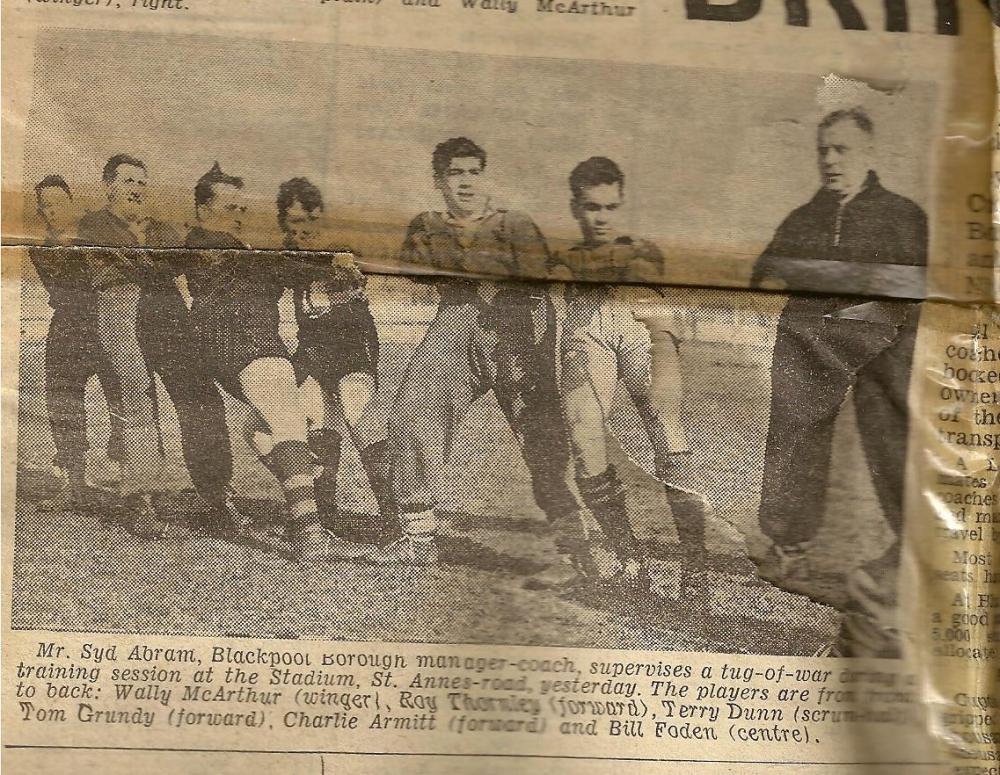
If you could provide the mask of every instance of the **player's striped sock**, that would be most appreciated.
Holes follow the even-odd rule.
[[[403,544],[408,546],[409,557],[407,561],[419,565],[432,565],[438,563],[438,551],[435,539],[438,527],[438,518],[432,509],[418,507],[414,510],[404,509],[400,515],[401,530],[404,538]]]
[[[437,517],[432,509],[419,509],[413,510],[405,509],[400,516],[402,531],[407,538],[416,541],[432,541],[437,534]]]
[[[313,459],[307,443],[303,441],[286,440],[276,443],[271,452],[262,459],[266,467],[274,473],[284,493],[290,514],[290,525],[295,532],[319,524],[319,519],[315,493],[313,474]]]

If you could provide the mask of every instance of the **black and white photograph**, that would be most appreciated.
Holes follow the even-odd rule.
[[[336,47],[200,41],[169,78],[143,78],[178,40],[52,30],[39,37],[25,166],[39,243],[27,250],[22,282],[17,494],[12,622],[15,629],[402,642],[525,644],[814,656],[899,656],[895,590],[904,525],[910,368],[919,314],[918,302],[778,293],[826,267],[927,266],[927,170],[911,162],[930,127],[906,119],[909,108],[932,102],[933,90],[787,76],[748,80],[720,72],[594,63]],[[754,290],[714,290],[658,284],[697,265],[677,247],[696,243],[710,253],[720,254]],[[107,64],[105,80],[66,77],[84,57]],[[706,137],[736,132],[729,156],[703,149]],[[370,271],[380,261],[427,269],[405,277]]]

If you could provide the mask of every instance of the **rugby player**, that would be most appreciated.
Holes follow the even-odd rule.
[[[178,413],[184,458],[194,486],[212,509],[205,526],[213,530],[241,531],[246,522],[233,503],[229,485],[232,474],[232,456],[223,403],[213,381],[202,371],[187,307],[175,281],[174,252],[182,242],[178,233],[169,225],[151,217],[148,198],[148,175],[144,162],[123,153],[110,157],[102,172],[108,203],[102,210],[87,213],[79,222],[78,239],[87,246],[102,246],[86,251],[89,277],[96,299],[99,340],[122,386],[122,489],[133,530],[142,536],[164,538],[168,526],[159,517],[155,500],[163,492],[162,471],[163,455],[152,374],[158,373]]]
[[[390,465],[386,437],[365,441],[369,428],[378,424],[365,417],[377,389],[379,340],[365,290],[366,279],[358,269],[350,252],[332,250],[323,242],[325,231],[323,198],[319,189],[306,178],[296,177],[281,184],[276,199],[278,224],[283,233],[287,275],[293,288],[299,347],[292,358],[312,421],[308,440],[317,462],[315,489],[321,520],[328,529],[344,538],[373,538],[382,545],[399,538],[399,510],[392,490]],[[337,481],[344,431],[356,448],[378,506],[379,516],[374,525],[348,524],[340,517],[337,502]]]
[[[622,565],[622,580],[630,586],[647,587],[650,579],[644,556],[630,523],[623,484],[608,456],[609,417],[617,383],[621,380],[633,403],[653,450],[655,476],[663,483],[685,559],[681,588],[683,594],[698,594],[704,585],[698,582],[706,564],[705,523],[709,506],[701,495],[678,484],[678,456],[690,454],[686,431],[681,422],[682,385],[676,341],[671,335],[653,351],[650,333],[614,284],[582,283],[567,287],[567,311],[561,345],[562,371],[562,399],[569,428],[577,484],[585,505],[593,514]],[[655,244],[623,234],[619,225],[625,200],[624,175],[616,163],[606,157],[592,157],[578,164],[570,173],[571,209],[584,239],[569,250],[564,262],[581,280],[589,278],[588,266],[604,272],[613,267],[628,277],[631,264],[642,264],[658,272],[665,259]]]
[[[45,341],[44,359],[46,404],[56,453],[53,465],[58,478],[65,481],[66,487],[59,495],[41,502],[38,507],[45,510],[76,509],[87,505],[86,466],[88,448],[85,397],[88,379],[96,374],[106,398],[110,416],[110,432],[106,453],[117,469],[121,453],[121,392],[118,378],[99,342],[96,309],[82,251],[72,249],[76,241],[77,211],[70,188],[61,175],[47,175],[34,188],[38,213],[45,225],[46,237],[42,247],[29,249],[29,256],[48,295],[48,302],[53,311]]]
[[[530,474],[534,499],[554,528],[557,546],[565,557],[579,558],[584,538],[578,503],[569,486],[569,448],[559,400],[556,372],[556,323],[554,306],[544,285],[449,279],[434,282],[441,297],[437,312],[407,367],[389,419],[389,438],[404,536],[388,555],[392,561],[429,565],[437,561],[436,535],[439,516],[440,479],[460,421],[473,402],[492,390],[516,437]],[[439,143],[432,155],[433,179],[445,202],[445,210],[422,212],[410,222],[400,253],[402,262],[433,268],[498,276],[544,273],[550,258],[544,238],[528,216],[493,205],[486,186],[487,155],[479,145],[462,136]],[[575,569],[564,563],[552,568],[553,574],[570,580],[576,577]]]
[[[307,415],[299,396],[294,369],[279,333],[278,301],[284,290],[281,257],[269,257],[253,252],[240,236],[247,209],[242,178],[226,174],[217,162],[196,182],[194,197],[197,222],[187,234],[183,269],[192,299],[191,316],[204,362],[200,367],[232,395],[252,410],[269,435],[271,448],[261,459],[279,482],[288,504],[289,520],[287,528],[294,558],[303,562],[358,556],[344,551],[344,544],[334,545],[319,521],[313,477],[313,460],[307,440]]]

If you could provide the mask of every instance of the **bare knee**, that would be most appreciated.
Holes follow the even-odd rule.
[[[244,368],[240,375],[240,384],[248,401],[269,428],[275,441],[286,440],[305,440],[307,429],[306,413],[300,402],[293,367],[286,358],[262,358],[254,361]]]
[[[605,470],[608,464],[606,433],[603,422],[596,422],[581,420],[569,423],[569,433],[572,452],[578,475],[583,476],[592,476]]]
[[[371,400],[373,396],[375,387],[373,377],[368,374],[356,372],[345,376],[340,380],[339,389],[341,403],[346,421],[352,426],[357,424]]]

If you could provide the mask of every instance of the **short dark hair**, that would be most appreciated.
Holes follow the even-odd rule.
[[[195,206],[199,207],[209,203],[214,199],[214,185],[229,185],[239,189],[243,189],[244,183],[242,178],[225,174],[217,160],[210,170],[198,179],[194,190]]]
[[[569,185],[574,198],[579,198],[584,189],[603,184],[617,184],[620,189],[624,187],[624,174],[615,162],[605,157],[595,156],[577,164],[569,176]]]
[[[432,166],[435,177],[440,177],[445,174],[452,160],[456,158],[474,157],[480,160],[481,168],[485,168],[487,157],[485,150],[473,141],[465,137],[455,137],[441,142],[435,147],[432,158]]]
[[[143,171],[147,171],[145,164],[140,160],[128,154],[116,154],[108,159],[103,169],[102,178],[105,184],[111,183],[116,177],[118,168],[123,165],[133,166],[141,168]]]
[[[40,204],[40,197],[41,191],[47,188],[58,188],[65,192],[68,197],[72,199],[72,193],[66,181],[61,175],[55,174],[51,174],[44,177],[38,182],[34,188],[36,198],[36,202]]]
[[[296,201],[307,211],[311,211],[324,208],[322,194],[318,187],[304,177],[295,177],[280,184],[276,201],[278,225],[284,228],[288,211]]]
[[[848,120],[852,121],[859,129],[869,135],[874,135],[874,125],[872,120],[868,113],[861,107],[856,107],[848,109],[839,109],[832,112],[825,116],[820,123],[818,128],[820,131],[828,128],[841,121]]]

